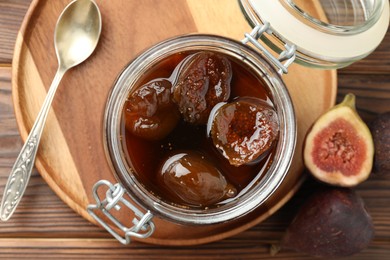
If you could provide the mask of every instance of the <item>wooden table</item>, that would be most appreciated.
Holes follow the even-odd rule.
[[[23,258],[41,259],[45,258],[94,259],[264,259],[270,258],[269,251],[270,244],[275,243],[279,240],[297,208],[302,202],[304,198],[318,187],[318,183],[309,178],[294,198],[275,214],[262,223],[238,235],[214,243],[191,247],[163,247],[134,242],[128,246],[123,246],[102,229],[93,225],[78,215],[59,199],[40,176],[38,172],[34,171],[25,195],[13,217],[7,222],[0,222],[0,258],[14,259]],[[0,187],[1,195],[12,166],[22,145],[15,119],[11,97],[11,73],[13,49],[17,32],[31,0],[0,0]],[[390,110],[390,31],[387,36],[379,48],[367,58],[347,68],[338,71],[338,89],[337,102],[348,92],[356,93],[358,111],[365,121],[369,122],[378,114]],[[365,251],[347,259],[386,259],[390,257],[390,177],[372,175],[370,179],[357,188],[373,218],[376,231],[375,239]],[[278,254],[274,259],[310,259],[310,257],[293,252],[285,251]]]

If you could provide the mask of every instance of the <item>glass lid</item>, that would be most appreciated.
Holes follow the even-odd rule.
[[[238,0],[245,16],[252,26],[269,22],[271,27],[271,32],[262,35],[261,39],[275,51],[280,52],[285,44],[296,45],[296,61],[307,66],[323,68],[337,68],[344,67],[370,54],[382,41],[389,25],[389,0],[383,0],[268,0]]]

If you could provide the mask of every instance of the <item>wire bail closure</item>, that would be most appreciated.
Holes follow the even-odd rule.
[[[146,238],[152,235],[155,229],[155,226],[152,220],[153,215],[149,210],[144,214],[130,202],[123,197],[125,190],[119,183],[113,184],[106,180],[99,180],[93,187],[93,194],[96,204],[92,204],[88,205],[87,210],[90,215],[103,227],[120,242],[123,244],[129,244],[131,241],[131,237]],[[121,209],[120,202],[132,211],[137,216],[133,218],[132,222],[135,226],[129,227],[125,226],[115,217],[110,213],[110,210],[114,209],[118,211]],[[122,236],[117,232],[100,217],[94,211],[100,211],[117,227],[125,234]],[[98,194],[98,189],[103,186],[107,186],[106,197],[102,201]]]
[[[155,225],[152,220],[154,216],[149,210],[144,214],[128,200],[124,198],[126,191],[122,185],[118,183],[114,184],[106,180],[101,180],[96,182],[92,190],[96,204],[88,204],[87,209],[88,213],[105,229],[122,244],[130,244],[132,236],[141,239],[150,237],[155,232]],[[252,43],[272,64],[277,70],[279,74],[286,74],[288,71],[288,66],[292,64],[296,56],[295,53],[296,49],[295,45],[291,45],[285,44],[285,49],[280,54],[278,58],[274,57],[265,47],[258,42],[259,38],[265,33],[271,34],[270,23],[266,23],[263,25],[256,25],[250,33],[245,33],[245,38],[240,42],[244,44]],[[127,227],[120,222],[111,212],[113,210],[119,211],[123,203],[135,216],[132,221],[133,226]],[[106,186],[106,191],[105,198],[101,199],[98,193],[102,186]],[[119,228],[120,233],[116,232]]]
[[[258,50],[260,50],[277,69],[279,74],[288,74],[288,68],[294,61],[296,57],[295,50],[296,52],[296,46],[287,44],[284,45],[285,49],[280,54],[278,58],[274,57],[258,40],[264,33],[272,34],[272,30],[271,30],[269,22],[265,22],[263,25],[257,24],[250,33],[245,33],[245,38],[240,41],[244,44],[252,43]]]

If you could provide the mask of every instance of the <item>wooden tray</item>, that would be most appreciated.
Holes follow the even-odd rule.
[[[105,1],[97,0],[103,19],[103,28],[100,42],[94,54],[84,63],[68,72],[63,79],[57,93],[45,128],[37,158],[36,167],[50,187],[74,210],[89,221],[94,222],[86,211],[87,204],[94,202],[91,191],[94,184],[100,179],[115,180],[107,162],[103,147],[102,124],[106,100],[112,84],[123,67],[141,52],[156,43],[173,36],[197,32],[218,34],[239,40],[251,29],[240,10],[237,1],[175,0],[117,0]],[[259,223],[280,208],[298,189],[302,180],[301,172],[303,168],[301,152],[304,135],[316,117],[334,104],[336,91],[336,71],[321,71],[294,65],[290,69],[289,75],[284,77],[290,91],[296,111],[298,124],[298,141],[291,171],[279,189],[266,204],[245,217],[235,221],[223,224],[193,228],[173,224],[157,218],[153,219],[157,227],[153,236],[145,241],[150,243],[172,245],[190,245],[215,241],[238,233]],[[34,0],[31,5],[18,35],[13,62],[12,89],[16,116],[21,136],[25,140],[40,108],[57,68],[57,63],[53,42],[54,28],[59,14],[70,1],[66,0],[50,1]]]

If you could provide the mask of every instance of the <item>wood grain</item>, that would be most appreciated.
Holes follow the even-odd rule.
[[[1,255],[10,259],[21,259],[21,256],[28,258],[51,259],[54,255],[60,259],[84,259],[91,255],[95,259],[135,259],[162,260],[166,259],[175,260],[232,260],[243,259],[248,260],[271,259],[282,260],[280,259],[299,260],[319,259],[289,252],[282,252],[276,256],[271,258],[269,255],[269,247],[259,245],[250,241],[246,246],[236,246],[245,241],[235,240],[226,240],[219,243],[193,248],[194,247],[168,248],[158,248],[149,245],[138,243],[128,247],[124,247],[113,241],[102,239],[83,240],[75,239],[11,239],[9,240],[0,240],[0,247]],[[376,260],[388,258],[387,244],[377,242],[374,249],[367,249],[358,256],[342,258],[348,260],[364,260],[371,259]],[[115,253],[106,253],[114,250]],[[18,253],[15,253],[16,249]]]
[[[155,246],[134,242],[131,246],[125,247],[112,240],[106,232],[91,224],[79,216],[57,197],[35,170],[26,195],[11,221],[0,223],[0,258],[11,259],[52,259],[54,255],[61,259],[218,259],[270,259],[268,251],[270,243],[274,243],[279,240],[297,208],[307,196],[318,188],[319,184],[309,178],[293,199],[268,219],[246,231],[232,237],[213,243],[201,246],[176,248]],[[390,110],[390,65],[385,57],[389,57],[390,53],[389,43],[390,37],[389,32],[384,42],[375,52],[364,60],[338,72],[338,91],[337,100],[340,101],[345,93],[350,92],[358,94],[357,107],[364,120],[369,123],[378,113]],[[352,257],[342,259],[388,259],[390,255],[390,178],[382,176],[372,175],[369,180],[357,188],[373,218],[376,231],[375,239],[366,250]],[[0,193],[2,191],[10,170],[22,143],[18,133],[12,107],[11,88],[11,64],[9,63],[0,69]],[[272,259],[317,259],[287,251],[279,254]],[[11,54],[3,51],[3,46],[13,46],[14,39],[8,38],[4,45],[0,44],[0,60],[10,61]],[[0,40],[4,33],[18,34],[6,23],[0,22]],[[19,1],[0,1],[0,5],[19,5]],[[26,10],[30,1],[26,0],[21,4],[20,8]],[[11,19],[23,19],[17,16],[24,15],[17,12]],[[0,21],[4,13],[0,7]]]
[[[12,60],[13,52],[16,36],[25,14],[30,4],[31,0],[17,0],[13,1],[3,0],[0,3],[0,40],[0,64],[10,64]]]

